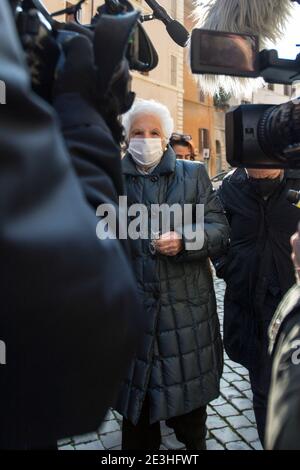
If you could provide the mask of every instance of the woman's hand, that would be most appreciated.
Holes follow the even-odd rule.
[[[167,233],[162,235],[159,240],[156,241],[155,244],[156,251],[162,255],[166,256],[173,257],[177,255],[183,250],[184,246],[182,238],[177,232],[169,232]]]

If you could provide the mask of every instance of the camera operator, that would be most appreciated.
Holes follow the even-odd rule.
[[[266,445],[269,450],[300,450],[300,441],[299,437],[300,431],[300,286],[299,282],[300,266],[300,226],[299,231],[292,239],[293,255],[293,259],[298,279],[298,283],[291,289],[282,302],[273,320],[269,330],[270,342],[270,352],[273,353],[273,363],[272,382],[269,400],[268,418],[267,422]]]
[[[57,439],[94,431],[99,427],[109,406],[113,405],[121,379],[134,351],[139,333],[140,319],[135,283],[125,251],[118,240],[99,241],[96,236],[95,213],[86,201],[74,171],[52,109],[31,91],[29,78],[8,2],[2,0],[0,4],[0,79],[6,83],[8,104],[0,109],[0,215],[1,287],[0,340],[6,347],[6,364],[0,364],[0,449],[26,449],[55,448]],[[78,63],[82,71],[88,71],[90,57],[75,57],[72,45],[61,80],[73,66],[76,84],[58,83],[56,94],[59,103],[57,109],[65,103],[65,111],[59,114],[70,138],[69,143],[74,153],[73,157],[86,154],[90,158],[83,172],[89,182],[87,196],[96,204],[103,202],[117,203],[117,194],[122,191],[119,150],[97,108],[97,83],[92,76],[87,83],[85,73],[77,74]],[[85,39],[78,37],[76,46],[89,47]],[[94,139],[88,138],[92,131]]]
[[[124,193],[121,172],[120,142],[122,138],[123,129],[119,120],[119,115],[131,106],[131,93],[127,94],[123,86],[129,79],[128,67],[121,64],[115,75],[117,79],[105,85],[106,90],[98,83],[93,52],[93,44],[87,37],[80,35],[69,42],[66,49],[67,56],[64,69],[57,79],[54,89],[54,105],[59,117],[64,138],[68,148],[72,163],[87,199],[95,212],[100,204],[106,203],[113,204],[117,209],[118,201],[118,196]],[[118,83],[122,85],[119,97],[114,90]],[[120,103],[124,96],[128,103]]]
[[[262,443],[264,439],[267,405],[271,372],[271,360],[268,353],[268,328],[281,299],[294,283],[294,269],[291,260],[290,238],[294,231],[299,219],[299,210],[287,201],[287,193],[289,189],[300,189],[300,171],[295,171],[238,169],[231,173],[224,181],[219,191],[219,195],[227,214],[231,227],[231,244],[227,256],[215,263],[218,276],[224,278],[227,284],[224,305],[224,339],[226,352],[232,360],[243,365],[249,370],[251,386],[253,394],[253,403],[259,435]]]

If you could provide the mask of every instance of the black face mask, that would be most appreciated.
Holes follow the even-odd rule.
[[[270,197],[274,192],[280,185],[282,180],[280,176],[274,179],[266,178],[261,179],[253,178],[250,177],[249,180],[250,184],[261,197],[266,198]]]

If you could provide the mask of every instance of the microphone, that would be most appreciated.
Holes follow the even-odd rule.
[[[195,8],[196,28],[201,28],[211,30],[245,34],[245,33],[258,35],[260,39],[261,50],[267,45],[268,41],[275,42],[282,37],[284,29],[291,14],[293,3],[289,0],[200,0],[195,1]],[[262,79],[242,78],[236,77],[205,75],[196,77],[199,85],[205,93],[212,95],[219,92],[221,88],[227,93],[237,96],[248,94],[263,86],[264,82]],[[295,0],[299,3],[300,0]]]
[[[183,25],[177,21],[170,17],[166,10],[155,0],[145,0],[149,7],[153,10],[154,18],[163,22],[165,25],[168,33],[174,42],[175,42],[182,47],[186,47],[189,39],[189,33]]]

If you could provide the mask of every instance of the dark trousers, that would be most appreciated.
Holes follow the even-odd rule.
[[[260,323],[259,332],[259,342],[253,363],[253,365],[249,370],[250,383],[253,395],[253,406],[260,440],[263,446],[265,441],[265,433],[268,403],[271,380],[272,366],[272,361],[268,349],[268,329],[271,321],[280,302],[280,297],[274,297],[271,295],[267,295],[265,303],[264,317]]]
[[[259,437],[262,445],[264,446],[265,438],[265,433],[267,413],[268,403],[268,399],[270,387],[271,375],[271,361],[269,361],[265,357],[265,361],[261,363],[261,368],[258,367],[249,371],[250,380],[253,397],[253,405],[256,421]]]
[[[138,423],[135,427],[129,420],[123,419],[122,446],[122,450],[136,450],[159,451],[161,444],[161,435],[160,422],[150,424],[150,409],[149,398],[146,397]],[[206,422],[207,418],[206,407],[203,407],[185,415],[171,419],[166,422],[167,426],[174,429],[177,439],[184,444],[188,450],[206,450]]]

